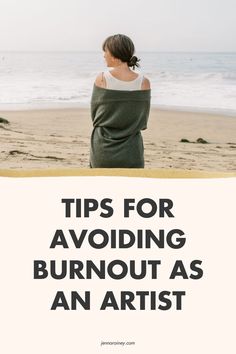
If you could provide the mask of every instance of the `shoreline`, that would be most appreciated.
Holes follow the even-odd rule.
[[[70,103],[66,104],[64,103],[60,103],[50,104],[45,103],[37,105],[30,105],[24,104],[13,107],[9,105],[6,109],[0,107],[0,115],[6,113],[10,112],[33,111],[43,111],[50,110],[48,111],[59,110],[65,110],[86,109],[90,109],[90,104],[86,103]],[[160,111],[164,111],[184,113],[194,113],[205,114],[213,116],[218,116],[231,117],[236,118],[236,111],[228,109],[227,110],[221,109],[208,109],[200,107],[176,106],[166,106],[155,104],[151,104],[151,109]]]
[[[85,169],[89,167],[89,158],[90,136],[93,128],[91,120],[89,107],[81,108],[63,108],[37,109],[14,111],[6,111],[0,110],[0,117],[7,119],[11,124],[0,124],[0,138],[1,142],[0,159],[0,170],[8,170],[67,169]],[[168,110],[164,110],[151,106],[148,124],[148,128],[142,132],[145,152],[145,169],[179,169],[187,171],[236,172],[236,118],[219,114]],[[181,139],[187,139],[189,142],[181,142]],[[197,141],[201,137],[201,144]]]

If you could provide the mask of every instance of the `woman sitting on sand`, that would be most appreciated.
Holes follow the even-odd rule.
[[[140,73],[134,73],[135,67],[139,67],[137,56],[133,56],[135,49],[134,45],[131,39],[125,35],[117,34],[107,38],[103,44],[104,57],[108,67],[112,67],[112,70],[100,73],[95,80],[91,101],[91,116],[94,126],[91,137],[90,156],[90,168],[144,168],[144,151],[143,142],[141,131],[147,128],[147,122],[149,117],[151,92],[149,80]]]

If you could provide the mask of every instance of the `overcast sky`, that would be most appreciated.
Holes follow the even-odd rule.
[[[150,51],[236,51],[236,0],[118,0],[114,1],[104,0],[0,0],[0,51],[13,50],[101,50],[101,44],[107,36],[117,33],[125,34],[131,37],[134,42],[137,51],[145,50]]]

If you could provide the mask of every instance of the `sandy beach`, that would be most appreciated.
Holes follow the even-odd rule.
[[[0,111],[0,117],[8,120],[10,124],[0,123],[0,138],[1,144],[0,169],[60,169],[89,168],[89,148],[92,125],[89,108],[60,109],[51,109],[16,111]],[[148,129],[142,132],[144,140],[145,152],[145,168],[172,169],[227,172],[236,172],[236,117],[211,114],[162,110],[152,107],[148,124]],[[190,142],[181,142],[181,139],[186,139]],[[199,138],[204,139],[197,142]]]

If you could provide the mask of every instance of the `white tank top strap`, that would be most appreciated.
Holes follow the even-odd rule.
[[[122,90],[141,90],[141,89],[143,78],[144,77],[142,73],[137,73],[139,74],[136,79],[130,81],[126,81],[120,80],[114,77],[109,70],[102,73],[102,74],[106,81],[106,87],[107,89]]]

